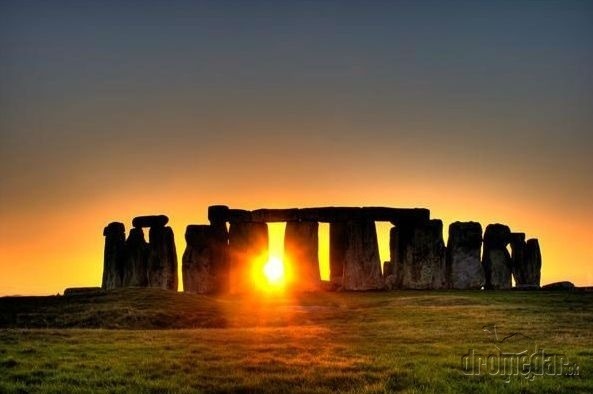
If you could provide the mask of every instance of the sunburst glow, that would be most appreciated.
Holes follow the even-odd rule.
[[[266,263],[263,268],[265,277],[270,284],[274,285],[278,285],[284,282],[284,264],[279,258],[275,257],[271,257]]]

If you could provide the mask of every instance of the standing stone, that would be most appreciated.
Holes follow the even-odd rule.
[[[263,266],[268,259],[268,229],[266,223],[244,222],[231,223],[229,234],[230,283],[230,289],[231,293],[239,293],[251,291],[255,288],[254,274],[261,274],[258,272],[253,273],[253,270]]]
[[[211,226],[207,225],[189,225],[186,230],[185,237],[187,245],[182,258],[182,275],[184,292],[203,294],[209,294],[218,291],[218,284],[217,273],[213,263],[214,236]]]
[[[540,248],[539,243],[537,239],[530,239],[526,241],[525,254],[525,265],[524,263],[525,271],[524,278],[526,283],[524,284],[529,285],[540,286],[541,276],[541,272],[542,260]]]
[[[455,222],[450,224],[446,253],[446,274],[448,287],[454,289],[479,289],[483,286],[485,281],[484,272],[481,262],[482,230],[480,223],[474,222]]]
[[[211,252],[211,256],[213,273],[216,279],[216,292],[225,293],[229,291],[230,276],[229,261],[229,248],[228,244],[229,234],[225,222],[219,221],[215,221],[210,224],[212,237]]]
[[[148,284],[148,267],[149,247],[145,240],[142,228],[132,228],[126,242],[126,260],[123,279],[123,287],[146,287]]]
[[[125,263],[125,227],[123,223],[113,222],[104,228],[103,233],[105,237],[104,258],[104,264],[102,282],[102,287],[104,290],[117,288],[122,286],[124,265]]]
[[[484,268],[486,282],[485,289],[510,289],[512,285],[511,275],[512,271],[512,262],[511,257],[506,247],[510,241],[511,233],[508,226],[500,224],[491,224],[486,227],[484,234],[484,247],[482,263]]]
[[[320,289],[321,283],[318,254],[318,222],[299,222],[289,221],[286,225],[284,243],[284,263],[290,265],[293,271],[293,275],[296,280],[295,285],[295,289],[306,291],[315,291]]]
[[[445,271],[445,247],[442,234],[442,220],[430,220],[415,223],[405,222],[395,227],[391,234],[392,249],[395,249],[395,260],[394,264],[398,286],[407,289],[444,289],[446,284]]]
[[[345,222],[345,234],[344,239],[346,243],[344,253],[342,286],[344,290],[372,290],[381,289],[385,286],[382,276],[375,222],[368,220],[353,220]]]
[[[524,285],[526,283],[525,274],[526,276],[525,267],[525,249],[526,245],[525,240],[525,233],[511,233],[509,238],[511,250],[512,274],[514,278],[516,286]]]
[[[210,224],[213,239],[211,252],[212,266],[217,282],[217,292],[225,293],[229,291],[230,280],[229,240],[229,234],[226,223],[229,219],[229,207],[225,205],[213,205],[208,208],[208,217]]]
[[[343,222],[331,222],[329,230],[329,238],[330,248],[329,252],[330,268],[330,283],[338,288],[342,286],[345,252],[347,247],[346,230],[346,224]]]
[[[384,262],[383,263],[383,277],[385,278],[389,276],[394,274],[394,267],[392,262],[390,261],[386,261]]]
[[[149,247],[148,270],[148,286],[173,290],[177,291],[178,283],[177,268],[178,264],[173,232],[170,227],[151,227],[149,233]]]

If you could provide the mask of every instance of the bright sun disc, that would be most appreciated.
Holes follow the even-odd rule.
[[[271,257],[264,266],[264,274],[266,278],[270,284],[279,284],[283,282],[284,276],[284,267],[283,263],[279,259],[275,257]]]

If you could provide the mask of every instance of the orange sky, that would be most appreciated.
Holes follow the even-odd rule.
[[[542,4],[538,2],[349,2],[204,2],[58,2],[0,2],[0,294],[52,294],[71,286],[98,286],[101,282],[104,225],[112,221],[123,221],[129,231],[133,216],[166,213],[175,232],[178,255],[183,254],[185,225],[206,222],[207,205],[222,204],[245,209],[320,206],[366,206],[425,207],[445,222],[472,220],[486,224],[500,222],[540,240],[543,258],[542,283],[568,279],[578,285],[593,285],[593,155],[593,22],[593,7],[589,2],[567,1]],[[388,260],[388,227],[379,226],[381,259]]]

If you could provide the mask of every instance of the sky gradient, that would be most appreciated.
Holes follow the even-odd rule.
[[[126,1],[122,2],[0,1],[0,294],[47,294],[61,292],[65,287],[101,285],[103,228],[109,221],[123,221],[128,230],[135,215],[158,213],[169,215],[180,257],[185,247],[184,230],[189,223],[206,223],[207,205],[224,204],[245,209],[341,205],[382,205],[398,207],[426,207],[447,226],[454,220],[476,220],[485,225],[499,221],[540,240],[543,258],[542,283],[568,279],[579,285],[593,285],[593,48],[593,3],[584,1],[542,1],[244,2]],[[380,229],[383,261],[386,256],[386,229]]]

